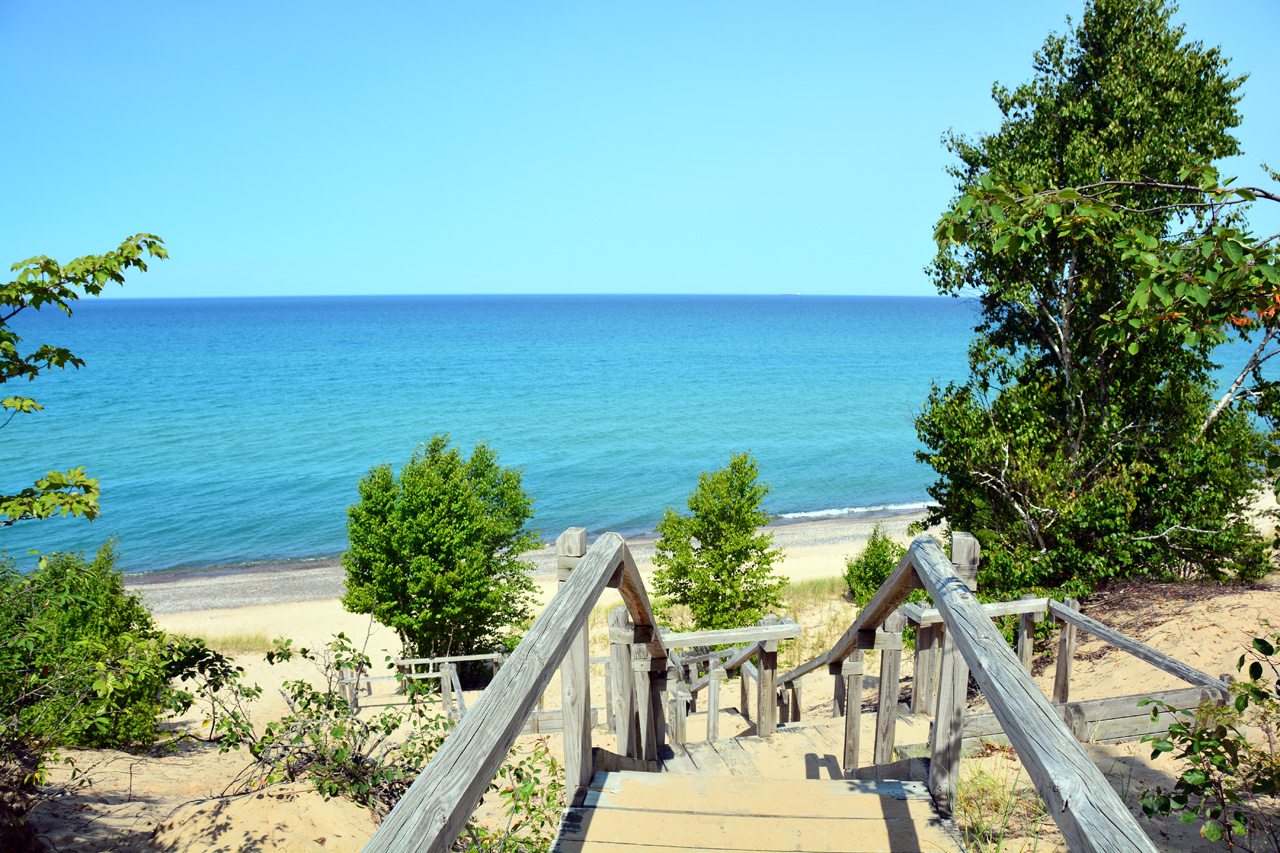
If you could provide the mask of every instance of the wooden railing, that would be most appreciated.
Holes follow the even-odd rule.
[[[583,648],[579,667],[569,649],[582,637],[591,610],[606,587],[616,587],[625,602],[630,622],[646,635],[636,645],[637,656],[643,655],[649,670],[666,671],[666,651],[657,632],[651,607],[634,562],[621,537],[608,532],[594,543],[477,701],[470,708],[405,795],[386,818],[365,849],[369,853],[388,851],[447,851],[464,827],[479,799],[504,760],[543,691],[563,662],[569,700],[564,708],[566,757],[576,756],[575,766],[569,769],[582,786],[589,782],[591,771],[589,696],[579,685],[586,685],[587,657]]]
[[[927,589],[937,611],[918,608],[905,611],[918,626],[944,625],[941,636],[933,635],[929,653],[940,655],[934,693],[935,720],[929,750],[928,787],[940,810],[949,815],[956,791],[964,726],[965,691],[970,671],[978,682],[1000,728],[1011,743],[1072,850],[1152,853],[1155,849],[1135,819],[1088,756],[1059,711],[1041,691],[1029,673],[1031,613],[1047,610],[1064,621],[1120,646],[1186,679],[1201,678],[1205,690],[1219,690],[1225,685],[1136,642],[1056,602],[1034,599],[1005,603],[989,608],[999,614],[1022,613],[1023,655],[1014,653],[955,566],[932,539],[923,535],[912,542],[904,558],[831,650],[782,676],[783,685],[823,666],[846,681],[847,705],[856,705],[861,692],[862,652],[879,647],[883,658],[899,657],[903,613],[898,610],[915,588]],[[877,719],[877,745],[882,727],[890,727],[897,714],[898,675],[893,661],[882,663],[881,701]],[[953,555],[962,570],[971,570],[977,563],[977,543],[965,534],[955,534]],[[846,723],[846,758],[859,723],[852,708]]]

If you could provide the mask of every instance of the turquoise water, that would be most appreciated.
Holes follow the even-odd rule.
[[[537,501],[536,525],[549,539],[570,525],[633,534],[652,530],[665,505],[682,506],[701,470],[722,466],[734,450],[753,450],[772,491],[766,504],[773,512],[799,518],[870,507],[922,504],[932,473],[912,458],[917,445],[911,421],[932,382],[963,378],[974,304],[945,298],[621,296],[426,296],[86,301],[70,319],[46,312],[21,314],[15,328],[31,343],[57,343],[85,358],[86,367],[4,389],[36,398],[46,411],[16,418],[0,431],[0,485],[12,489],[47,471],[81,465],[103,483],[101,519],[32,521],[0,530],[0,547],[29,564],[28,550],[92,549],[109,536],[117,536],[124,569],[131,571],[272,561],[333,555],[345,547],[345,507],[354,500],[357,480],[376,462],[401,463],[434,432],[447,432],[465,448],[488,440],[504,464],[524,466],[524,482]]]

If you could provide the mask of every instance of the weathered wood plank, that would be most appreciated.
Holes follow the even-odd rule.
[[[818,853],[843,853],[863,851],[909,850],[923,851],[956,850],[953,837],[942,828],[911,816],[912,803],[905,801],[885,801],[885,810],[901,817],[879,814],[882,803],[879,798],[868,798],[862,818],[785,816],[723,815],[709,821],[706,815],[664,812],[649,818],[660,817],[663,837],[679,840],[686,847],[701,850],[711,848],[787,851],[802,850]],[[559,849],[568,850],[567,843],[574,840],[624,844],[633,843],[648,812],[623,809],[567,809],[562,820]]]
[[[793,622],[780,622],[775,624],[749,626],[741,628],[699,631],[667,634],[661,638],[666,649],[677,649],[698,646],[731,645],[796,638],[802,635],[802,628]]]
[[[410,850],[444,853],[458,836],[565,655],[627,551],[622,539],[614,533],[601,536],[529,631],[463,720],[454,728],[426,768],[379,827],[365,849],[369,853]]]
[[[932,738],[930,744],[930,774],[929,787],[942,814],[950,816],[958,789],[964,717],[969,671],[964,659],[958,653],[952,631],[944,625],[939,642],[940,668]]]
[[[661,764],[657,760],[647,761],[618,754],[599,747],[593,747],[593,765],[596,774],[624,771],[651,773],[657,773],[661,771]]]
[[[777,650],[769,651],[766,642],[758,653],[757,704],[757,734],[762,737],[768,737],[776,731],[777,721],[776,683],[777,669]],[[776,623],[777,617],[773,615],[767,615],[760,621],[767,626]]]
[[[862,780],[900,780],[926,783],[929,778],[929,767],[930,763],[928,758],[912,757],[858,769],[855,774],[855,778]]]
[[[617,809],[661,813],[782,817],[794,815],[815,817],[884,819],[881,797],[901,804],[904,811],[893,816],[937,819],[924,785],[911,781],[793,780],[795,784],[778,784],[779,780],[760,777],[658,776],[635,772],[617,772],[593,776],[584,808]]]
[[[685,750],[701,774],[711,776],[732,776],[731,769],[710,743],[703,741],[693,741],[685,744]]]
[[[893,747],[898,711],[901,660],[902,656],[901,643],[904,619],[900,611],[895,611],[888,616],[880,629],[882,633],[896,637],[900,649],[881,651],[881,661],[878,708],[876,718],[875,739],[873,745],[873,764],[887,764],[893,760]]]
[[[727,678],[726,672],[720,668],[716,668],[709,673],[710,687],[708,694],[707,727],[707,741],[713,742],[719,739],[719,725],[720,691],[721,685]]]
[[[1017,639],[1017,653],[1019,661],[1028,672],[1032,672],[1032,662],[1034,650],[1034,631],[1035,623],[1039,620],[1035,613],[1025,612],[1020,615]],[[1026,600],[1035,597],[1030,594],[1025,594],[1021,599]]]
[[[913,669],[911,709],[914,714],[927,714],[932,712],[936,700],[938,665],[937,651],[939,631],[936,625],[917,627]]]
[[[1042,619],[1050,600],[1049,598],[1030,598],[1001,602],[991,602],[980,604],[988,616],[992,618],[1003,616],[1027,614],[1039,614],[1037,620]],[[919,604],[907,604],[904,610],[904,614],[909,622],[922,627],[942,623],[941,613],[935,608],[926,608]]]
[[[658,751],[658,757],[661,762],[662,771],[660,772],[681,775],[699,775],[699,770],[682,745],[675,743],[670,743],[661,747]]]
[[[652,657],[656,660],[665,659],[666,653],[660,633],[657,629],[657,621],[638,569],[629,550],[624,547],[622,553],[623,568],[617,589],[624,603],[627,607],[633,624],[639,628],[650,628],[651,636],[646,644]]]
[[[977,602],[933,540],[922,536],[912,542],[907,557],[945,618],[947,643],[954,642],[1014,745],[1023,764],[1071,848],[1083,851],[1139,851],[1154,853],[1155,848],[1099,770],[1095,767]],[[930,775],[933,786],[938,757],[935,753]]]
[[[727,672],[732,672],[738,669],[750,661],[760,648],[761,643],[749,643],[733,651],[720,666]],[[691,693],[696,693],[706,687],[708,680],[708,676],[704,676],[690,683],[689,689]],[[756,671],[752,667],[752,672]]]
[[[761,776],[759,770],[741,745],[737,739],[729,738],[715,741],[712,746],[729,768],[732,775],[737,776]]]
[[[1060,633],[1052,700],[1055,704],[1069,701],[1070,689],[1077,636],[1077,629],[1075,625],[1054,617],[1060,625]],[[1072,610],[1079,610],[1079,602],[1073,598],[1069,598],[1064,601],[1064,606]]]
[[[861,712],[864,670],[864,652],[855,650],[842,664],[841,677],[846,681],[846,704],[842,761],[842,768],[848,777],[859,767],[860,755]]]
[[[1087,726],[1138,717],[1150,723],[1151,706],[1141,706],[1137,703],[1147,699],[1154,699],[1178,709],[1194,709],[1205,703],[1223,704],[1230,695],[1226,689],[1199,687],[1180,688],[1180,689],[1069,703],[1054,703],[1052,707],[1069,726],[1073,724]],[[996,715],[988,714],[970,714],[965,719],[964,736],[968,738],[999,734],[1004,730]],[[1073,732],[1078,738],[1088,742],[1091,731]],[[1170,719],[1163,715],[1163,722],[1151,724],[1167,730]]]
[[[578,790],[589,783],[592,775],[591,758],[591,722],[588,711],[590,704],[589,641],[586,625],[577,632],[561,667],[561,692],[564,733],[564,757],[567,799],[571,801]]]
[[[1188,665],[1135,639],[1129,637],[1083,614],[1069,608],[1055,601],[1050,601],[1049,610],[1061,620],[1073,624],[1081,630],[1120,649],[1144,661],[1193,685],[1218,689],[1227,687],[1223,681]]]

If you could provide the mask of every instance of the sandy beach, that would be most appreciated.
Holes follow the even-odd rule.
[[[212,745],[187,740],[176,752],[139,756],[109,751],[68,751],[94,782],[40,808],[34,817],[41,835],[57,849],[188,852],[241,850],[304,851],[360,850],[376,827],[368,812],[342,800],[325,800],[301,782],[231,799],[220,797],[250,758],[238,753],[219,755]],[[400,653],[395,633],[341,607],[342,571],[336,561],[319,561],[301,568],[227,572],[193,572],[128,581],[155,611],[157,622],[165,631],[203,637],[214,646],[248,636],[291,638],[297,646],[317,647],[341,630],[377,662]],[[1090,614],[1214,676],[1234,671],[1235,660],[1266,617],[1280,611],[1280,590],[1267,584],[1247,589],[1165,586],[1144,597],[1122,590],[1101,597]],[[785,553],[778,570],[791,580],[840,576],[847,556],[858,554],[877,520],[905,544],[907,527],[920,514],[898,514],[877,518],[832,518],[775,526],[775,542]],[[1072,701],[1175,688],[1176,679],[1098,642],[1083,642],[1076,657]],[[1151,762],[1148,748],[1138,743],[1085,745],[1119,790],[1138,792],[1145,786],[1171,784],[1171,761]],[[302,660],[271,668],[257,653],[237,656],[249,680],[265,687],[255,717],[264,721],[288,712],[278,687],[287,679],[315,677],[315,668]],[[798,616],[807,636],[823,637],[846,626],[856,611],[848,602],[834,602]],[[1205,849],[1193,830],[1173,822],[1148,825],[1159,850]],[[805,695],[804,719],[831,719],[831,679],[815,676]],[[540,599],[545,605],[557,588],[551,549],[531,554]],[[1020,773],[1007,754],[966,761],[964,773]],[[653,540],[636,539],[629,542],[644,577],[652,574]],[[1052,643],[1036,665],[1037,681],[1048,692],[1054,676]],[[593,705],[603,704],[603,669],[593,676]],[[1056,849],[1051,820],[1037,849]],[[608,638],[593,635],[592,655],[605,654]],[[547,691],[548,707],[558,706],[558,675]],[[596,728],[592,742],[609,749],[612,737]],[[555,755],[562,749],[560,735],[542,735]],[[864,698],[872,702],[879,680],[868,676]],[[733,736],[733,718],[723,717],[721,736]],[[617,593],[607,589],[600,604],[612,603]],[[863,714],[864,727],[874,724],[874,714]],[[199,727],[195,716],[178,724]],[[911,677],[909,655],[902,676]],[[869,660],[867,673],[879,671]]]

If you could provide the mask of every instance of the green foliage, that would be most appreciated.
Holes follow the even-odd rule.
[[[976,533],[983,544],[988,576],[979,582],[983,591],[1013,593],[1035,587],[1086,589],[1100,580],[1121,575],[1252,579],[1267,570],[1266,550],[1244,518],[1272,445],[1254,426],[1252,406],[1215,407],[1210,391],[1212,336],[1190,334],[1190,326],[1118,317],[1138,288],[1148,243],[1135,253],[1137,235],[1166,235],[1181,216],[1198,222],[1209,214],[1193,205],[1174,210],[1185,197],[1183,164],[1238,153],[1229,129],[1238,124],[1239,79],[1228,75],[1226,59],[1169,26],[1170,7],[1156,0],[1097,0],[1088,4],[1079,27],[1048,39],[1035,58],[1036,77],[1011,92],[996,86],[995,98],[1005,117],[999,132],[973,140],[950,136],[959,195],[935,232],[940,252],[930,269],[942,294],[978,293],[981,316],[970,351],[970,379],[932,391],[915,426],[926,449],[917,456],[940,474],[930,493],[939,504],[929,520]],[[1113,203],[1094,190],[1129,174],[1143,182],[1125,186],[1125,203]],[[1036,194],[1035,187],[1081,187]],[[990,577],[992,565],[1008,573]]]
[[[347,510],[349,549],[342,557],[347,589],[342,602],[349,611],[368,614],[399,633],[408,657],[432,657],[501,649],[504,630],[531,615],[532,584],[518,555],[538,545],[538,536],[524,528],[533,515],[533,501],[521,484],[521,470],[499,466],[495,452],[482,443],[466,459],[456,447],[449,447],[447,435],[438,435],[419,447],[397,477],[388,464],[377,465],[359,482],[359,501]]]
[[[123,284],[125,272],[133,268],[146,271],[146,257],[168,257],[160,239],[151,234],[138,234],[123,241],[119,248],[104,255],[80,257],[64,265],[42,255],[13,264],[11,270],[18,275],[11,281],[0,285],[0,384],[19,379],[33,380],[42,370],[83,366],[83,361],[65,348],[44,344],[25,354],[18,349],[23,340],[8,324],[20,311],[53,306],[70,315],[73,303],[83,295],[98,296],[109,282]],[[0,494],[0,528],[22,520],[48,517],[58,514],[96,518],[100,491],[98,481],[87,476],[81,467],[64,472],[51,471],[14,494]],[[35,413],[43,407],[31,398],[14,395],[0,399],[0,413],[9,409],[9,415],[0,426],[19,413]]]
[[[758,621],[769,608],[779,605],[779,593],[786,580],[772,573],[772,565],[782,552],[772,548],[772,533],[756,532],[772,518],[761,506],[770,486],[758,481],[759,464],[749,452],[731,455],[728,466],[713,472],[703,472],[688,501],[689,516],[667,507],[660,523],[653,562],[658,568],[654,575],[655,591],[675,604],[689,607],[696,629],[718,629],[744,626]]]
[[[278,640],[265,658],[272,665],[298,658],[316,662],[324,684],[318,688],[305,678],[286,682],[282,688],[291,713],[258,729],[253,723],[249,705],[261,696],[261,688],[242,683],[243,669],[227,667],[225,658],[209,670],[217,683],[205,683],[201,692],[211,701],[209,722],[219,735],[221,753],[245,748],[254,760],[238,787],[245,792],[278,782],[304,780],[325,797],[342,796],[384,817],[408,788],[448,733],[450,722],[442,716],[430,713],[418,700],[414,681],[404,683],[411,702],[363,718],[344,696],[337,683],[344,670],[368,671],[371,665],[367,656],[352,646],[346,635],[338,633],[320,653],[294,648],[290,640]]]
[[[19,575],[11,561],[0,564],[0,765],[38,781],[59,746],[115,747],[151,744],[157,736],[157,724],[168,700],[167,685],[171,671],[164,635],[155,628],[149,612],[136,595],[125,592],[121,575],[115,570],[113,545],[107,542],[90,563],[80,554],[55,554],[42,558],[31,575]]]
[[[876,522],[860,555],[847,559],[844,576],[851,597],[860,607],[864,606],[887,579],[906,552],[906,548],[896,542],[885,534],[882,523]],[[912,593],[911,601],[927,601],[927,594],[922,590],[917,590]]]
[[[1163,703],[1146,701],[1140,704],[1152,704],[1151,718],[1155,721],[1162,712],[1176,717],[1167,736],[1144,736],[1153,748],[1152,759],[1167,753],[1185,761],[1185,767],[1171,792],[1159,788],[1143,793],[1142,806],[1148,817],[1177,814],[1183,823],[1201,822],[1202,836],[1242,849],[1280,851],[1280,668],[1276,654],[1280,633],[1253,639],[1248,672],[1250,680],[1233,683],[1234,703],[1221,708],[1207,706],[1199,711],[1177,710]],[[1253,728],[1261,737],[1250,738],[1244,729]],[[1236,668],[1244,670],[1247,656],[1242,655]]]

